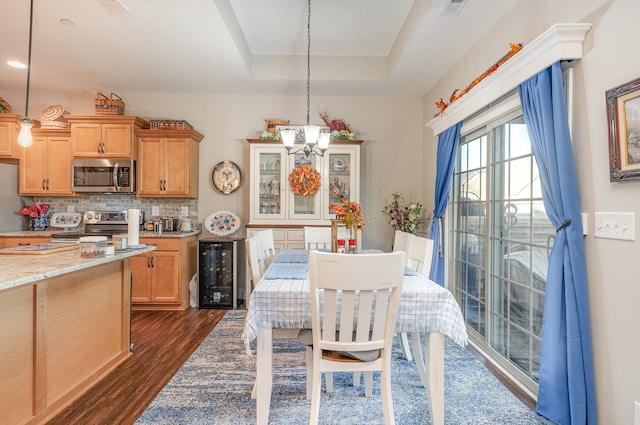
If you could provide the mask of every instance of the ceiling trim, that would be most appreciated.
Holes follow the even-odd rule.
[[[587,33],[593,24],[587,23],[572,23],[568,24],[555,24],[535,39],[493,73],[490,77],[483,80],[459,100],[448,106],[442,114],[426,123],[426,127],[432,127],[435,136],[466,118],[515,88],[520,84],[560,60],[572,60],[582,58],[583,52],[582,46]]]

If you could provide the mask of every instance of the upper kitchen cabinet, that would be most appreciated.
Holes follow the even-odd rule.
[[[154,129],[150,130],[136,130],[137,142],[137,166],[136,175],[138,196],[196,198],[198,194],[199,144],[204,136],[195,130],[171,130]]]
[[[0,161],[13,162],[17,162],[18,158],[18,150],[17,139],[19,132],[19,122],[20,116],[15,114],[0,114]]]
[[[49,129],[38,128],[32,129],[33,145],[27,148],[18,147],[20,159],[19,174],[19,194],[25,196],[43,195],[58,196],[68,196],[73,194],[71,190],[71,138],[69,129]]]
[[[135,130],[149,128],[149,122],[137,116],[84,116],[64,115],[71,125],[72,143],[72,157],[103,157],[136,159],[137,151],[135,145]]]

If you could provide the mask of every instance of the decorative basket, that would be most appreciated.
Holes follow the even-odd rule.
[[[149,120],[149,129],[158,129],[181,130],[192,130],[193,128],[187,121],[181,120]]]
[[[97,93],[95,101],[95,115],[124,115],[125,109],[125,104],[121,97],[114,93],[111,93],[109,97],[101,93]]]
[[[266,120],[267,124],[267,131],[272,134],[276,135],[276,126],[281,125],[289,125],[289,121],[282,120],[276,119],[268,119]]]

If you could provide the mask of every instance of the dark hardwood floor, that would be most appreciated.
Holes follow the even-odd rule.
[[[86,393],[63,410],[47,423],[51,425],[124,425],[133,423],[226,313],[226,310],[192,309],[182,311],[133,311],[132,316],[132,341],[134,345],[131,356]]]
[[[182,311],[135,311],[132,315],[132,340],[134,344],[131,356],[86,393],[63,410],[46,424],[51,425],[124,425],[133,423],[226,313],[226,310],[192,309]],[[469,345],[469,350],[525,404],[533,410],[536,403],[495,368],[477,351]]]

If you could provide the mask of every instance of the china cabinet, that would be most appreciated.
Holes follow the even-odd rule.
[[[71,126],[73,157],[103,157],[136,159],[135,139],[134,130],[140,128],[149,128],[149,122],[137,116],[86,116],[64,115]]]
[[[137,169],[137,196],[194,198],[198,197],[199,143],[205,136],[194,130],[153,130],[136,130],[138,152]]]
[[[18,151],[17,138],[19,133],[20,127],[18,123],[21,116],[14,114],[0,114],[0,161],[13,162],[17,162],[18,158]]]
[[[39,128],[32,129],[33,145],[27,148],[18,147],[20,160],[19,175],[19,195],[36,195],[69,196],[73,194],[71,187],[71,150],[70,133],[68,129],[48,129]]]

